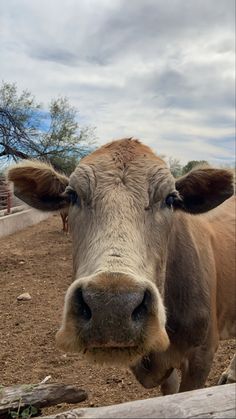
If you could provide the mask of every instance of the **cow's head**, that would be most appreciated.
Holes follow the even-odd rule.
[[[67,291],[62,325],[57,335],[57,341],[62,349],[72,351],[82,351],[97,361],[132,363],[139,357],[152,350],[166,351],[169,341],[165,328],[166,317],[163,302],[163,294],[168,238],[174,215],[174,210],[179,208],[192,213],[204,212],[218,205],[232,194],[232,177],[229,171],[207,168],[197,170],[175,181],[165,163],[148,148],[136,140],[124,139],[107,144],[82,160],[69,179],[54,171],[51,167],[39,162],[24,162],[12,167],[9,171],[9,179],[14,182],[15,194],[28,204],[41,210],[58,210],[69,205],[69,224],[73,239],[73,255],[74,281]]]

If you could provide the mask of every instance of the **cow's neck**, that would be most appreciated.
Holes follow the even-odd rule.
[[[171,341],[179,346],[196,346],[203,336],[207,331],[210,315],[210,291],[205,277],[206,273],[203,259],[211,261],[211,253],[210,238],[207,233],[204,218],[200,216],[193,216],[183,213],[177,213],[174,218],[174,221],[168,245],[164,298],[167,315],[167,330]],[[186,330],[188,330],[188,334],[186,336]]]

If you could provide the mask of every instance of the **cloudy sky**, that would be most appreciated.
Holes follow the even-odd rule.
[[[234,128],[235,86],[235,0],[44,0],[0,0],[0,79],[9,82],[16,82],[19,90],[28,89],[46,106],[53,96],[66,95],[72,104],[79,109],[81,123],[96,126],[99,144],[125,136],[135,136],[150,145],[159,153],[178,158],[183,164],[192,159],[206,159],[216,164],[231,163],[235,160]]]

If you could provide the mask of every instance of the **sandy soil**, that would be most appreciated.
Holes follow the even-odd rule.
[[[153,397],[159,394],[158,389],[146,390],[139,384],[128,370],[115,368],[101,367],[88,363],[80,354],[67,355],[56,348],[54,338],[60,322],[65,292],[71,281],[71,238],[61,232],[61,221],[59,216],[54,216],[34,226],[0,240],[0,384],[5,386],[21,383],[35,383],[40,381],[48,375],[52,375],[52,381],[68,383],[86,389],[89,395],[88,400],[76,406],[100,406]],[[221,373],[225,368],[232,357],[236,347],[235,341],[224,341],[219,348],[208,380],[206,385],[215,385]],[[29,292],[32,297],[31,301],[21,302],[17,301],[17,296],[24,292]],[[69,409],[69,405],[61,405],[56,408],[45,409],[44,413]]]

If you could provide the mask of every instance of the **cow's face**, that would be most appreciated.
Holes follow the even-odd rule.
[[[65,350],[74,351],[82,351],[99,362],[112,362],[133,363],[139,357],[152,350],[165,351],[169,343],[165,327],[165,309],[163,305],[163,294],[168,240],[173,218],[173,209],[187,204],[191,212],[207,210],[226,198],[215,198],[214,203],[206,204],[206,199],[195,194],[193,200],[189,199],[193,180],[176,183],[163,161],[155,156],[150,149],[133,140],[121,140],[107,145],[84,159],[68,180],[46,166],[31,163],[28,167],[28,173],[25,165],[16,166],[9,173],[9,178],[14,181],[17,194],[27,202],[38,208],[57,209],[69,204],[69,224],[73,239],[73,253],[74,281],[67,291],[62,325],[57,335],[58,344]],[[182,202],[179,193],[184,196]]]
[[[67,292],[63,324],[57,338],[59,343],[66,349],[82,349],[97,359],[129,360],[151,348],[167,349],[168,339],[165,329],[165,311],[162,300],[162,296],[167,239],[171,224],[171,202],[178,197],[174,180],[163,162],[156,157],[144,164],[147,157],[144,152],[140,155],[134,154],[133,158],[125,168],[124,162],[113,161],[113,153],[83,160],[70,178],[66,193],[72,196],[72,202],[69,213],[69,224],[73,239],[74,282]]]

